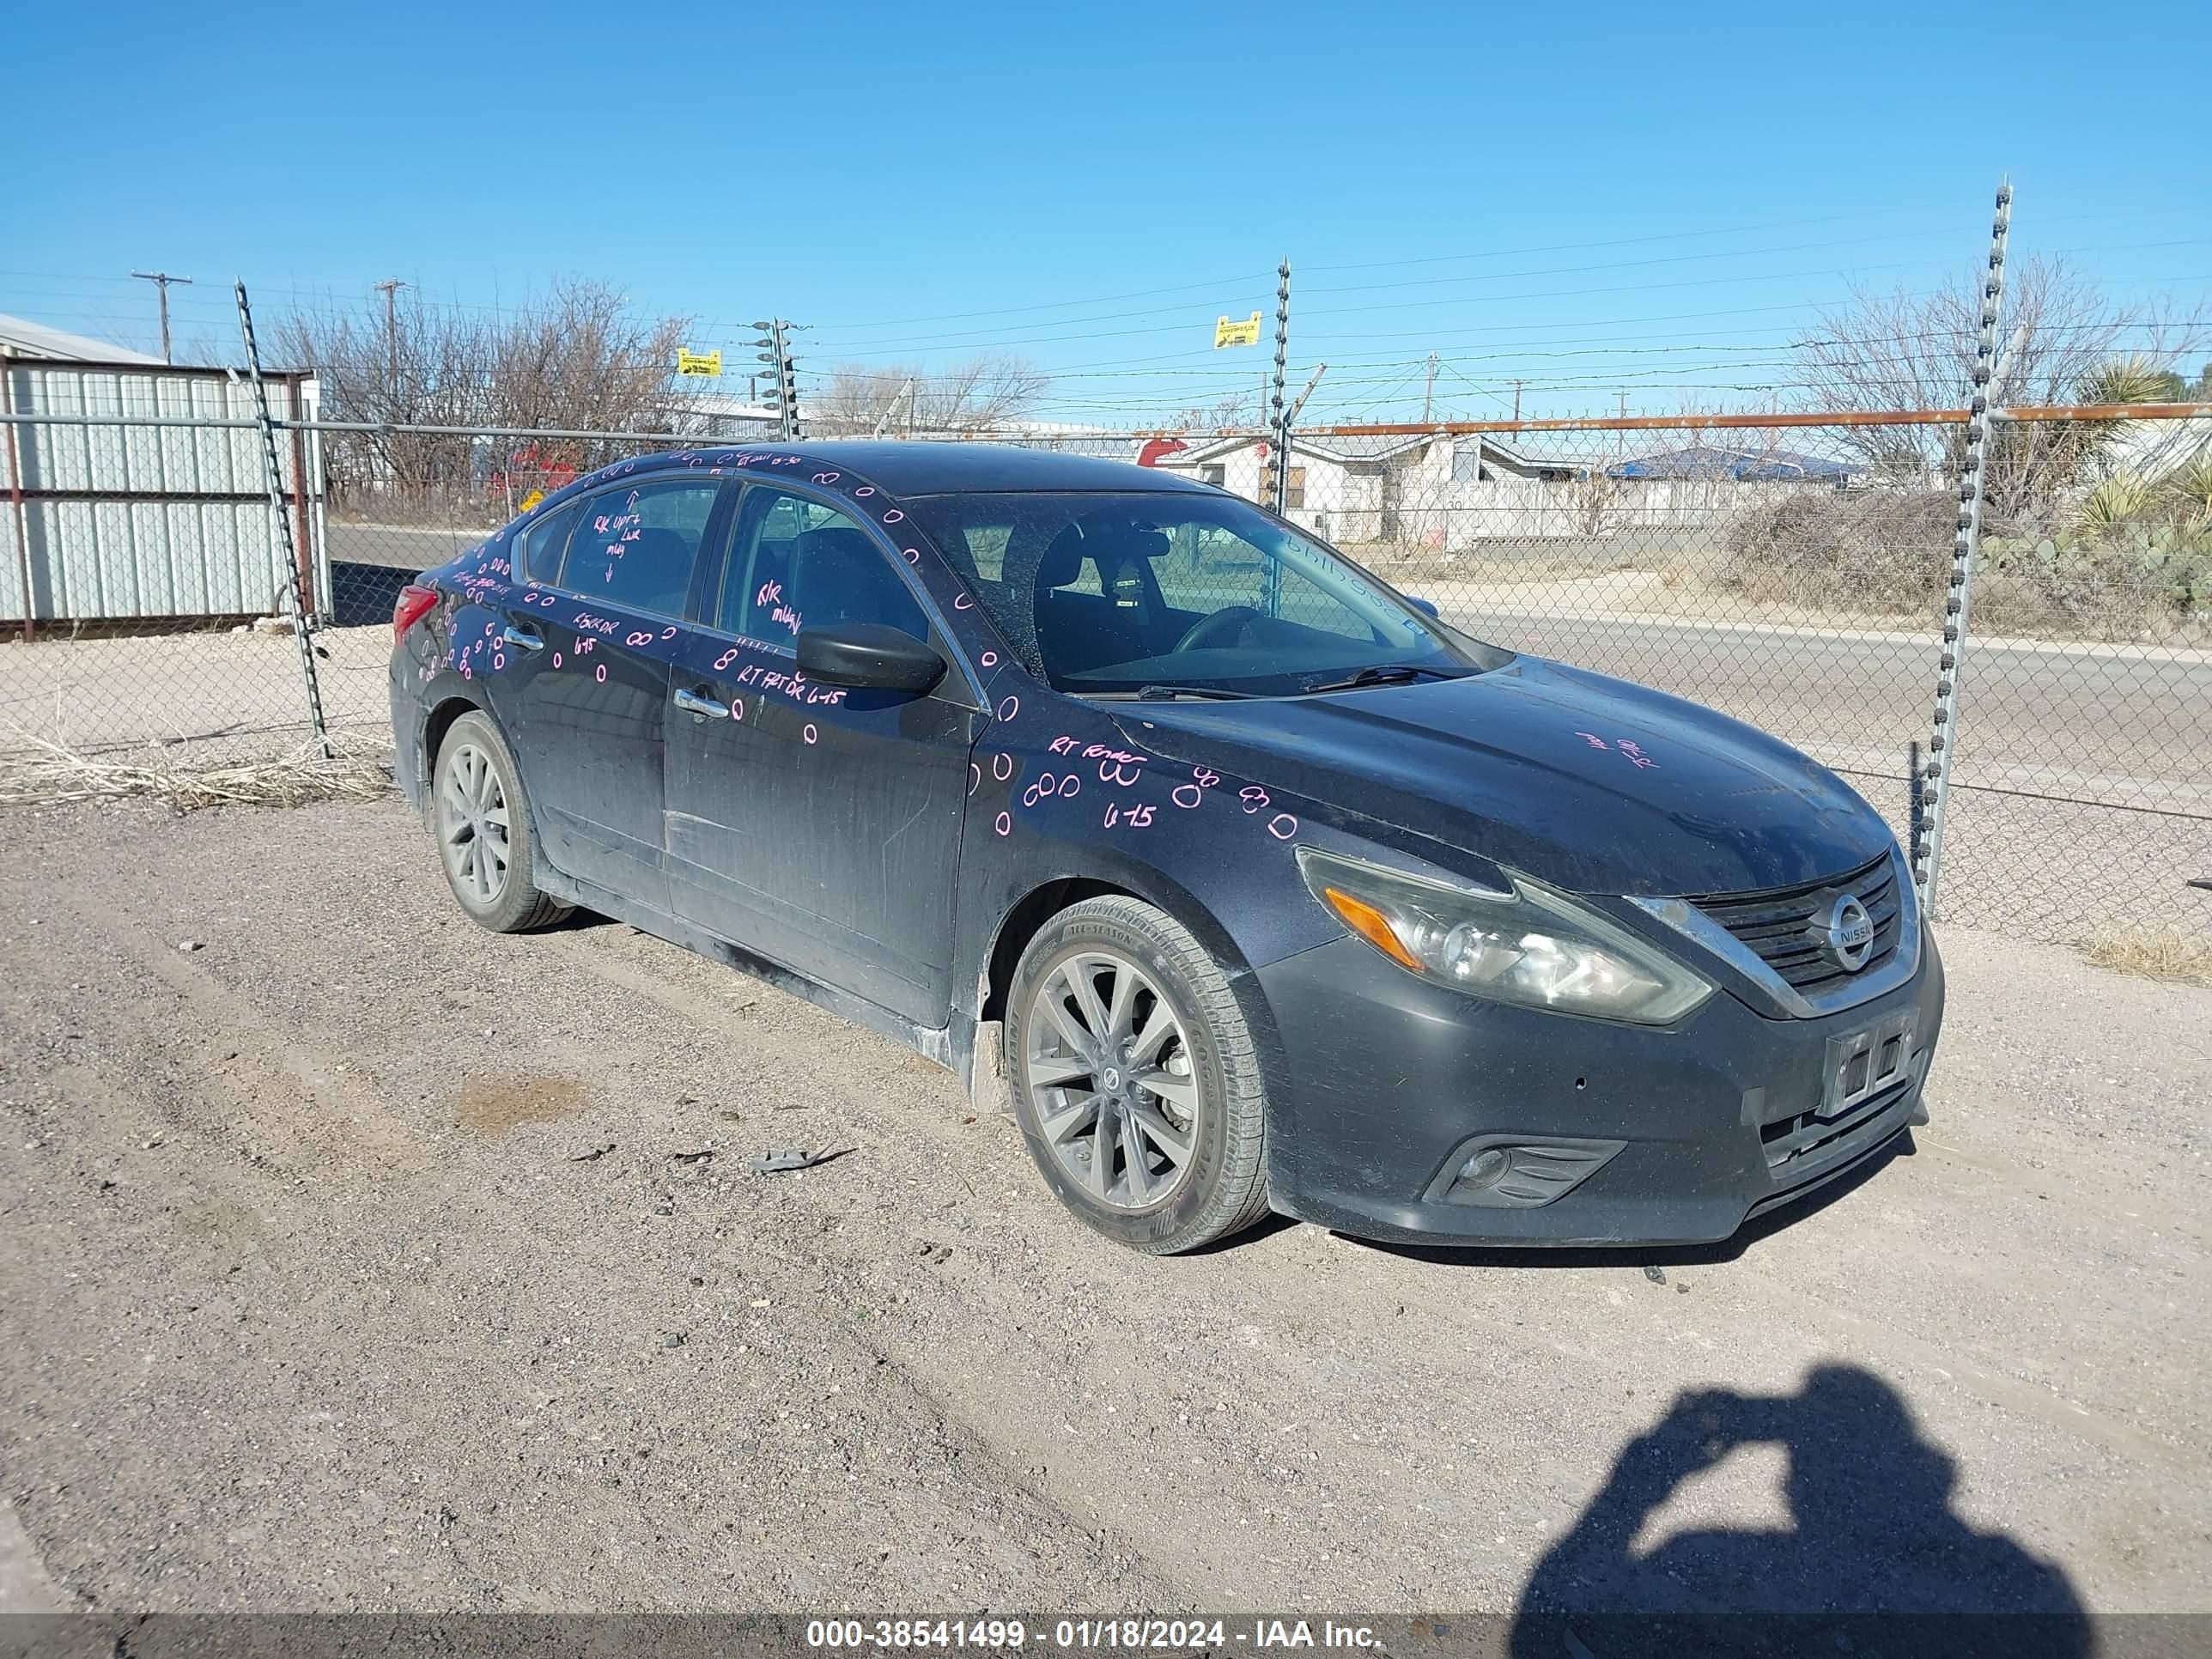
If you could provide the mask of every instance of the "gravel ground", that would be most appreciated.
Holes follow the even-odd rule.
[[[804,1004],[617,925],[495,939],[459,916],[404,809],[390,801],[283,812],[53,807],[0,815],[0,1605],[143,1609],[1515,1607],[1525,1593],[1714,1579],[1714,1593],[1972,1607],[2033,1594],[2104,1612],[2212,1610],[2212,1389],[2203,1366],[2212,993],[2124,979],[2055,951],[1947,929],[1954,1002],[1917,1147],[1820,1205],[1716,1250],[1535,1260],[1378,1249],[1288,1224],[1213,1255],[1160,1262],[1097,1241],[1044,1194],[1008,1118],[976,1115],[949,1076]],[[744,1158],[786,1145],[853,1150],[803,1176],[748,1177]]]

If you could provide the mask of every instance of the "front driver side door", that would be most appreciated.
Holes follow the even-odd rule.
[[[666,731],[668,866],[677,914],[717,935],[824,983],[856,994],[920,1026],[942,1027],[951,1006],[952,890],[972,747],[984,722],[946,641],[887,544],[837,506],[796,489],[757,483],[745,486],[720,578],[702,598],[699,628],[674,661]],[[949,659],[945,678],[926,696],[819,685],[798,675],[794,638],[803,626],[836,622],[881,622],[936,642]]]

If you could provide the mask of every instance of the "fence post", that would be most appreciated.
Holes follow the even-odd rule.
[[[245,285],[240,279],[234,285],[242,338],[263,447],[276,549],[289,576],[283,586],[299,655],[312,729],[325,759],[332,757],[308,622],[312,605],[294,541],[281,462]]]
[[[1285,513],[1288,487],[1290,417],[1285,401],[1291,277],[1291,264],[1286,256],[1279,264],[1276,336],[1273,376],[1273,416],[1267,425],[1273,447],[1273,485],[1268,504],[1279,516]],[[1280,615],[1281,573],[1279,561],[1268,559],[1263,578],[1263,605],[1266,614],[1273,617]]]
[[[1936,698],[1929,746],[1935,788],[1928,815],[1924,865],[1916,863],[1914,872],[1927,915],[1935,917],[1951,781],[1956,754],[1960,671],[1968,637],[1972,584],[1985,502],[1987,444],[1993,421],[1992,403],[2002,389],[1996,385],[1996,343],[2013,192],[2007,180],[1997,188],[1986,270],[1984,276],[1963,468],[1960,480],[1953,565],[1946,597]]]

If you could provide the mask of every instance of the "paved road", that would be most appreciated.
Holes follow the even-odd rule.
[[[331,522],[326,530],[329,550],[332,561],[402,569],[412,574],[441,564],[481,541],[488,531],[473,528],[437,529]]]

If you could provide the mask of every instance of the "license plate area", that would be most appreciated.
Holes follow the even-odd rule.
[[[1841,1115],[1909,1076],[1918,1011],[1909,1008],[1855,1032],[1827,1039],[1823,1097],[1815,1115],[1825,1122]]]

